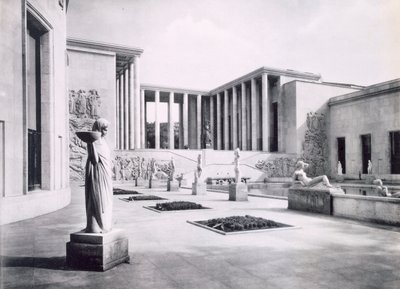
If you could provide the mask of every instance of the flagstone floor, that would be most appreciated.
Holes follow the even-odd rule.
[[[227,194],[210,192],[205,196],[192,196],[190,190],[182,189],[178,192],[167,192],[161,189],[136,188],[140,192],[147,193],[173,200],[195,201],[213,209],[159,213],[144,209],[143,205],[154,205],[157,201],[126,202],[119,199],[127,196],[114,196],[114,227],[124,229],[128,232],[131,263],[117,266],[106,272],[93,272],[73,270],[65,265],[65,245],[69,240],[69,234],[80,230],[85,226],[84,188],[79,184],[71,184],[72,201],[69,206],[56,212],[28,220],[1,226],[1,263],[0,288],[139,288],[165,289],[174,288],[191,289],[290,288],[400,288],[400,228],[368,224],[333,217],[287,210],[287,200],[251,197],[248,202],[229,202]],[[224,236],[185,222],[245,214],[265,218],[300,227],[296,229]]]

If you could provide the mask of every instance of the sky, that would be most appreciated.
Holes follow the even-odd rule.
[[[70,0],[67,17],[67,34],[71,37],[138,47],[144,49],[140,62],[141,83],[196,89],[210,90],[227,82],[263,66],[317,73],[321,74],[323,81],[349,83],[360,85],[369,85],[393,79],[400,78],[400,1],[395,0],[135,0]]]

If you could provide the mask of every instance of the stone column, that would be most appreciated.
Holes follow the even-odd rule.
[[[196,112],[197,120],[197,148],[200,149],[201,149],[201,134],[202,130],[201,121],[201,116],[202,112],[201,107],[201,99],[202,99],[200,94],[198,94],[197,97],[197,108]]]
[[[119,99],[119,145],[119,149],[124,149],[124,103],[124,82],[125,84],[124,77],[124,73],[122,72],[120,76],[120,85],[119,90],[120,88]]]
[[[252,152],[257,150],[257,122],[256,117],[257,115],[256,110],[258,109],[257,104],[256,81],[253,77],[251,80],[251,111],[252,109],[251,118],[251,148]]]
[[[269,105],[268,88],[268,76],[265,72],[262,75],[262,93],[262,117],[261,115],[262,123],[262,150],[265,151],[270,151],[270,145],[269,147],[270,137],[270,125],[269,118],[270,109]]]
[[[158,109],[160,97],[160,92],[161,91],[157,90],[155,92],[155,107],[154,105],[155,113],[155,149],[160,149],[160,125],[158,117]]]
[[[214,143],[214,105],[213,96],[210,96],[210,128],[212,143],[212,147],[210,148],[215,148]]]
[[[116,141],[116,148],[118,149],[120,148],[119,135],[119,127],[120,111],[119,113],[120,107],[120,99],[119,101],[120,93],[120,76],[118,76],[116,80],[116,119],[115,123]]]
[[[146,129],[145,124],[146,126],[145,118],[146,120],[145,101],[145,90],[143,89],[141,90],[140,101],[140,127],[141,125],[140,132],[141,148],[146,148],[145,139]]]
[[[128,134],[129,142],[129,149],[134,149],[134,72],[134,64],[130,62],[129,67],[129,136]]]
[[[217,133],[216,137],[217,145],[217,150],[221,150],[222,148],[222,143],[221,118],[221,93],[217,93],[216,96],[217,100],[216,107],[217,128]]]
[[[124,98],[124,148],[125,150],[129,149],[129,68],[125,68],[125,74],[124,81],[125,79]]]
[[[224,93],[224,150],[229,150],[229,114],[228,109],[229,99],[228,90],[225,90]]]
[[[134,146],[137,150],[137,148],[141,148],[141,123],[140,125],[141,117],[140,112],[141,108],[140,89],[140,85],[139,76],[140,71],[139,67],[140,63],[140,59],[138,55],[134,55],[134,76],[133,80],[134,84],[134,92],[133,94],[134,104]]]
[[[183,146],[187,146],[189,145],[188,138],[188,94],[186,93],[184,93],[183,98],[183,128],[184,132],[183,133],[184,137],[184,141]]]
[[[236,88],[234,85],[232,88],[232,134],[231,132],[232,138],[232,148],[233,150],[237,148],[238,147],[238,143],[237,138],[238,140],[237,129],[237,97]]]
[[[169,149],[174,149],[174,125],[172,116],[173,114],[173,110],[172,110],[174,102],[174,94],[171,90],[171,92],[169,92],[168,112],[168,123],[169,135],[168,139],[169,145]]]
[[[242,136],[241,134],[242,144],[242,150],[247,150],[247,125],[246,102],[246,89],[244,81],[241,85],[241,128]]]

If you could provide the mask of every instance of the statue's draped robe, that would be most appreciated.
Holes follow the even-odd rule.
[[[88,150],[89,155],[86,166],[85,187],[85,193],[87,221],[87,226],[85,230],[88,233],[104,233],[110,231],[112,226],[112,200],[113,196],[112,179],[112,166],[110,154],[110,151],[107,144],[103,138],[102,138],[92,144],[88,144]],[[92,151],[89,146],[94,146]]]

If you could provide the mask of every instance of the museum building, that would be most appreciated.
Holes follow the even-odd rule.
[[[108,143],[114,150],[114,177],[117,182],[131,181],[136,178],[146,178],[142,168],[155,161],[160,172],[165,171],[171,158],[176,160],[176,172],[183,175],[190,185],[198,154],[202,155],[206,176],[223,176],[231,169],[234,149],[241,148],[243,173],[254,182],[273,180],[289,181],[297,160],[301,158],[311,163],[310,175],[325,174],[333,177],[337,174],[336,167],[338,160],[342,164],[345,177],[351,179],[363,177],[369,159],[374,165],[374,174],[388,180],[398,180],[400,176],[400,79],[394,80],[366,87],[349,84],[325,82],[319,74],[266,67],[262,67],[213,89],[201,90],[140,83],[140,58],[146,54],[142,49],[84,39],[67,38],[66,14],[68,1],[55,1],[21,0],[1,2],[0,31],[8,41],[0,43],[2,63],[9,73],[0,76],[0,163],[1,223],[7,223],[32,217],[62,208],[70,202],[69,180],[83,180],[86,160],[86,147],[75,135],[76,131],[90,129],[95,119],[102,117],[110,121]]]

